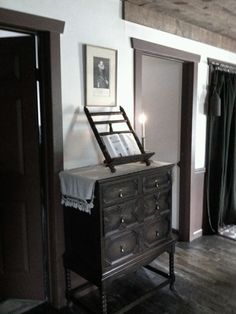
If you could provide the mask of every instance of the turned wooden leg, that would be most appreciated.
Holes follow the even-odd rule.
[[[100,294],[101,310],[101,314],[107,314],[107,299],[106,294],[103,288],[100,288]]]
[[[66,288],[66,292],[67,306],[71,308],[73,304],[70,298],[71,282],[71,273],[69,269],[65,268],[65,278]]]
[[[173,290],[174,290],[175,275],[174,268],[174,257],[175,249],[175,245],[172,245],[169,251],[169,271],[170,281],[171,279],[170,284],[170,289]]]

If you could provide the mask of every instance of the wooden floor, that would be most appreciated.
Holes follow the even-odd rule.
[[[203,314],[205,313],[236,314],[236,242],[219,236],[205,236],[190,243],[178,243],[176,248],[175,261],[176,283],[176,291],[172,292],[166,287],[156,292],[154,296],[150,298],[140,305],[126,313],[133,314],[156,314],[160,313],[165,314]],[[117,305],[134,296],[139,296],[140,290],[147,289],[148,285],[153,286],[157,281],[150,272],[146,270],[130,276],[122,285],[118,284],[116,294],[113,295],[112,310]],[[70,313],[68,309],[64,309],[60,312],[44,309],[27,312],[31,314],[55,314],[59,313],[66,314]],[[167,270],[168,260],[168,255],[163,255],[153,262],[163,269]],[[84,314],[88,312],[76,307],[73,313]]]

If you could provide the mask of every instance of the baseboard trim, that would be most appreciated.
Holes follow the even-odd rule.
[[[172,228],[172,233],[175,234],[179,235],[179,230]]]
[[[179,239],[179,230],[172,228],[172,232],[173,236],[177,242]]]
[[[203,231],[204,230],[200,229],[195,231],[192,233],[191,241],[196,239],[202,236],[203,235]]]

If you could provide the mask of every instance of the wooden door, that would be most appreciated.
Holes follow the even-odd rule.
[[[39,135],[37,101],[37,95],[35,63],[35,40],[33,36],[6,38],[0,39],[0,166],[0,296],[4,298],[22,298],[44,300],[43,275],[42,234],[41,200],[40,193],[40,168],[39,145]]]

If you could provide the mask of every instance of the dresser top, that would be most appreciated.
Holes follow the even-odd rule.
[[[148,167],[145,163],[130,163],[116,166],[116,172],[112,173],[109,168],[101,164],[100,165],[96,165],[76,168],[62,171],[60,174],[63,176],[64,175],[77,176],[88,178],[90,178],[96,181],[97,180],[105,179],[127,174],[132,173],[163,167],[172,165],[171,163],[156,161],[151,161],[151,163]]]
[[[97,165],[66,170],[59,172],[62,198],[62,204],[66,205],[66,206],[79,208],[81,210],[90,213],[93,206],[94,193],[95,189],[95,185],[96,181],[106,179],[111,179],[119,176],[138,173],[144,171],[148,171],[167,166],[172,166],[172,164],[163,162],[156,161],[152,161],[148,167],[145,163],[132,163],[120,165],[116,166],[116,172],[112,173],[109,168],[102,165]]]

